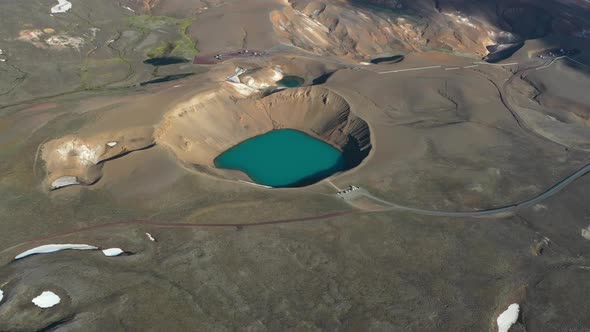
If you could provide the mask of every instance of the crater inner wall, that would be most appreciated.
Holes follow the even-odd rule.
[[[318,86],[283,90],[259,99],[237,99],[224,89],[214,91],[196,96],[167,113],[164,119],[156,130],[155,137],[157,143],[170,149],[179,160],[195,168],[228,178],[236,178],[235,171],[215,169],[214,159],[223,152],[245,140],[272,130],[288,128],[299,130],[320,139],[343,151],[350,142],[356,144],[361,152],[371,148],[369,127],[364,121],[352,113],[349,105],[344,98],[332,91]]]

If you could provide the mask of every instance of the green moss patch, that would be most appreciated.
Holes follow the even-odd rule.
[[[160,16],[141,15],[137,16],[130,16],[127,23],[133,28],[145,34],[152,30],[158,29],[173,30],[177,33],[178,38],[164,41],[156,46],[148,50],[145,54],[150,58],[154,58],[172,56],[187,58],[195,57],[199,52],[196,46],[196,43],[186,32],[193,20],[189,18],[181,19],[165,16]]]

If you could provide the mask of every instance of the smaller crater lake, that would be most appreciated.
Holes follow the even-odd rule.
[[[281,80],[277,81],[277,85],[289,88],[293,88],[301,86],[304,82],[303,78],[298,76],[288,75],[289,76],[284,76]]]
[[[280,129],[271,131],[244,141],[222,153],[214,161],[216,167],[226,169],[239,170],[245,173],[255,182],[264,185],[274,187],[299,187],[312,184],[335,173],[347,169],[347,163],[342,152],[329,144],[300,131],[289,129]]]

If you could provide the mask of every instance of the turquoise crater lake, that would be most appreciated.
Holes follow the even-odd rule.
[[[277,85],[285,87],[290,88],[292,88],[301,86],[304,82],[304,78],[297,76],[290,75],[282,78],[281,80],[277,81]]]
[[[238,170],[242,171],[257,183],[273,187],[300,187],[314,183],[333,174],[350,168],[348,163],[343,153],[329,144],[297,130],[289,129],[281,129],[272,131],[246,140],[231,148],[217,157],[214,162],[218,168]]]

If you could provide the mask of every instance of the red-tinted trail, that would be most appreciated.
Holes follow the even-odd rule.
[[[119,221],[77,228],[66,232],[57,233],[32,239],[24,242],[18,245],[28,243],[42,241],[51,239],[98,229],[132,225],[140,225],[158,228],[235,228],[240,229],[250,227],[269,225],[284,224],[331,218],[341,216],[364,213],[368,213],[372,211],[349,210],[314,216],[288,219],[264,221],[249,223],[201,223],[197,224],[189,223],[167,223],[150,221],[141,219],[133,220]]]

